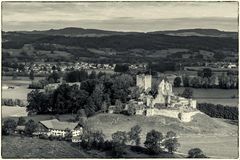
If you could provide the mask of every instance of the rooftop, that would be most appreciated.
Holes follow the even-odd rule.
[[[41,125],[42,124],[49,129],[64,130],[68,129],[72,130],[76,128],[78,125],[78,123],[68,122],[63,122],[56,119],[51,119],[53,120],[40,121]]]

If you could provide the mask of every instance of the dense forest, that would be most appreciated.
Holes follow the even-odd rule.
[[[235,120],[238,120],[238,107],[234,107],[224,106],[219,104],[217,105],[205,103],[200,103],[197,105],[197,109],[198,109],[202,112],[210,116],[210,117],[219,118]]]
[[[114,48],[115,50],[124,51],[131,49],[139,48],[149,50],[157,49],[178,48],[201,49],[213,50],[216,49],[225,49],[233,51],[236,51],[238,43],[236,39],[229,38],[207,37],[187,36],[189,37],[171,36],[159,34],[141,34],[127,35],[117,35],[101,37],[76,37],[54,36],[31,35],[32,37],[26,34],[16,34],[15,37],[12,37],[12,41],[3,42],[3,48],[18,48],[22,46],[26,43],[44,43],[59,44],[69,46],[73,46],[85,48]],[[5,38],[5,36],[2,37]],[[16,46],[13,45],[16,44]]]

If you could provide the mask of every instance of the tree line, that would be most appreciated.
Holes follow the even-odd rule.
[[[189,76],[185,75],[181,77],[176,77],[174,80],[174,86],[176,87],[180,87],[182,83],[184,87],[203,88],[212,88],[231,89],[237,89],[238,87],[238,77],[233,75],[231,72],[225,73],[223,73],[219,76],[214,75],[211,69],[207,68],[198,72],[198,76],[191,78]]]
[[[197,105],[197,109],[198,109],[202,112],[203,112],[211,117],[220,118],[235,120],[238,120],[238,107],[234,107],[226,106],[220,104],[214,105],[216,104],[202,103],[198,103]]]

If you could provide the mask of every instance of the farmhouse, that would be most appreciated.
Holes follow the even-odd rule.
[[[39,123],[39,126],[38,133],[35,134],[46,134],[47,136],[64,137],[69,133],[73,136],[72,137],[80,136],[83,132],[83,128],[78,123],[68,122],[63,122],[56,119],[53,119],[51,120],[40,121]]]

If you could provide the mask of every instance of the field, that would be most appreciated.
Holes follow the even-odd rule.
[[[238,90],[236,89],[202,89],[192,88],[193,92],[193,99],[195,99],[200,103],[207,103],[220,104],[224,105],[235,106],[237,107],[239,103],[238,102]],[[176,94],[174,95],[180,94],[183,92],[184,88],[183,87],[175,88],[174,86],[173,91]],[[237,98],[232,98],[234,96]]]
[[[2,89],[2,98],[8,98],[19,99],[26,100],[27,98],[27,94],[32,91],[32,89],[28,89],[28,86],[31,82],[28,77],[18,77],[18,79],[16,80],[12,80],[12,77],[8,76],[4,76],[3,78],[2,76],[2,86],[5,85],[9,86],[13,86],[15,88],[13,89]],[[35,77],[35,80],[33,81],[37,81],[44,78],[45,77]]]
[[[7,136],[3,136],[2,139],[2,157],[5,158],[110,158],[112,157],[110,152],[109,151],[87,150],[84,149],[80,146],[64,141],[54,141],[39,139],[36,137],[32,137],[34,138],[27,137]],[[177,155],[176,154],[162,153],[161,155],[155,156],[150,156],[146,154],[142,153],[139,153],[131,151],[129,147],[126,147],[125,150],[126,152],[125,157],[128,158],[157,158],[155,157],[162,158],[173,158],[177,157],[179,158],[183,158],[183,156]]]
[[[178,120],[162,116],[154,116],[150,117],[140,116],[133,116],[131,117],[122,115],[108,114],[100,114],[93,117],[89,118],[87,122],[87,126],[92,129],[98,130],[102,130],[105,135],[107,139],[111,139],[111,134],[119,130],[124,131],[129,131],[132,126],[136,125],[140,125],[142,129],[141,142],[143,144],[147,132],[153,129],[157,130],[165,134],[171,130],[175,132],[179,135],[179,141],[181,145],[179,152],[187,155],[188,150],[195,147],[199,147],[206,152],[208,156],[221,158],[224,157],[228,158],[237,157],[237,153],[238,149],[237,145],[238,137],[238,126],[229,124],[224,122],[217,119],[211,118],[206,115],[202,114],[195,115],[193,120],[188,123],[183,123]],[[220,152],[216,152],[217,149]]]
[[[202,136],[196,135],[183,135],[179,138],[179,142],[181,145],[178,152],[185,153],[187,153],[189,149],[190,148],[197,147],[202,149],[204,153],[212,158],[238,158],[238,138],[236,135],[235,137],[231,136],[222,136],[206,135]]]
[[[1,114],[2,112],[1,116],[2,118],[13,117],[18,117],[23,116],[23,117],[27,116],[26,108],[24,107],[19,107],[15,106],[17,107],[9,106],[1,106],[2,111]]]
[[[24,137],[24,138],[9,136],[3,136],[2,139],[2,157],[5,158],[61,158],[73,158],[82,157],[86,158],[90,156],[89,155],[78,149],[74,147],[69,143],[64,141],[54,141],[44,140],[36,138],[32,138]]]

